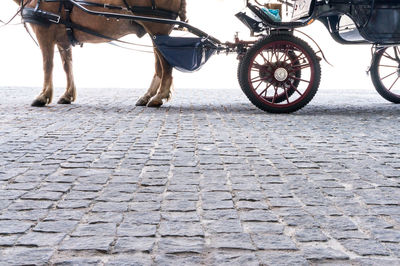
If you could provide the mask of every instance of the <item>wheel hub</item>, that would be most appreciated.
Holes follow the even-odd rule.
[[[288,72],[285,68],[279,67],[281,68],[277,68],[274,73],[274,77],[277,81],[282,82],[286,80],[288,76]]]
[[[273,83],[274,85],[281,86],[286,83],[289,77],[290,66],[286,63],[279,62],[279,63],[270,64],[266,64],[262,67],[260,68],[259,73],[260,77],[262,78],[264,82],[269,83]]]

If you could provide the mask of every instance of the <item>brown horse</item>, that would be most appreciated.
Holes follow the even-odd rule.
[[[71,42],[67,34],[65,25],[61,24],[52,24],[48,26],[39,25],[32,23],[31,26],[35,34],[42,52],[43,59],[44,79],[43,89],[39,96],[33,101],[32,106],[44,106],[52,102],[53,90],[53,84],[52,77],[55,46],[57,47],[60,53],[67,80],[67,87],[65,92],[58,101],[59,104],[69,104],[76,99],[76,90],[72,68],[72,59]],[[129,34],[135,34],[140,37],[147,33],[151,35],[169,35],[174,26],[150,22],[136,22],[129,20],[108,19],[104,17],[90,15],[75,7],[70,16],[72,22],[89,29],[97,33],[101,36],[117,39]],[[172,68],[156,48],[154,48],[155,60],[155,73],[149,89],[135,104],[141,106],[158,107],[162,105],[164,99],[168,100],[170,96],[170,91],[172,84]],[[87,2],[117,6],[126,6],[124,5],[139,7],[152,7],[155,2],[157,8],[170,11],[179,14],[180,19],[186,21],[186,0],[88,0]],[[94,43],[109,42],[109,40],[74,29],[74,38],[81,43]],[[65,8],[56,2],[46,2],[42,1],[39,9],[61,15],[61,19],[65,19],[67,15]],[[37,5],[37,0],[24,0],[24,5],[28,8],[33,8]],[[91,6],[90,10],[110,12],[102,7]],[[113,12],[132,15],[132,12],[128,10],[113,10]],[[20,5],[20,0],[13,0]]]

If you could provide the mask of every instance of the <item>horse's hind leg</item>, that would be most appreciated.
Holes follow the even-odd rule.
[[[57,45],[61,58],[64,70],[66,74],[67,80],[67,85],[66,90],[63,96],[59,99],[58,104],[70,104],[75,100],[76,96],[76,89],[74,81],[73,73],[72,56],[72,50],[70,46],[65,46]]]
[[[147,105],[149,107],[158,107],[162,105],[163,103],[163,99],[169,100],[171,93],[172,81],[173,83],[172,72],[173,68],[171,66],[162,56],[159,51],[157,51],[157,55],[158,55],[161,66],[162,75],[161,78],[161,84],[157,92],[150,100]]]
[[[155,95],[156,95],[159,88],[161,84],[162,72],[162,68],[161,66],[159,57],[156,51],[155,52],[155,73],[153,79],[149,88],[147,92],[140,98],[138,100],[136,103],[136,106],[146,106],[151,98]]]
[[[44,82],[43,89],[40,95],[33,101],[32,106],[38,107],[42,107],[47,104],[51,103],[53,95],[53,70],[54,48],[55,44],[51,41],[49,41],[46,35],[42,36],[38,34],[37,35],[43,58]]]

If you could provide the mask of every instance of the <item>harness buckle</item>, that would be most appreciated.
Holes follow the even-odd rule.
[[[60,15],[49,12],[44,11],[39,9],[40,10],[34,10],[33,13],[39,17],[43,19],[49,20],[48,21],[53,23],[58,24],[60,23],[61,17]]]
[[[56,15],[52,16],[50,19],[49,17],[49,21],[57,24],[60,22],[61,16],[59,15]]]

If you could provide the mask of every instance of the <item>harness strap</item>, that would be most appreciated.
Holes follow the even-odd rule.
[[[118,6],[106,4],[101,4],[93,2],[89,2],[84,0],[77,0],[75,1],[83,5],[101,7],[109,9],[122,10],[126,9],[139,15],[150,15],[157,16],[163,18],[175,20],[177,19],[179,14],[169,10],[158,8],[157,8],[155,0],[150,0],[151,2],[151,7],[129,6],[128,2],[126,0],[122,0],[124,4],[125,7]],[[68,0],[42,0],[40,1],[51,2],[58,2],[61,4],[67,2],[71,2]]]
[[[113,10],[127,10],[127,9],[121,6],[117,6],[108,4],[102,4],[93,2],[89,2],[81,0],[77,0],[78,3],[81,4],[88,6],[93,6],[105,8]],[[56,0],[59,1],[61,0]],[[48,1],[50,0],[46,0]]]
[[[65,19],[61,19],[61,16],[59,15],[44,11],[39,8],[41,0],[37,0],[37,3],[34,9],[26,8],[21,8],[21,14],[25,22],[38,23],[45,25],[49,23],[61,24],[65,25],[67,36],[72,46],[81,45],[81,43],[75,38],[74,29],[111,41],[117,41],[114,39],[106,36],[79,25],[72,22],[71,15],[73,10],[74,4],[68,0],[43,0],[46,2],[60,2],[59,13],[61,13],[63,7],[65,11]],[[131,11],[132,13],[144,15],[150,15],[162,17],[169,19],[176,20],[178,16],[178,14],[169,10],[157,9],[155,0],[151,0],[151,7],[133,7],[129,6],[126,0],[123,0],[127,10]],[[100,5],[103,7],[113,9],[123,9],[120,7],[109,5]],[[93,5],[97,5],[97,3],[78,1],[84,4]],[[22,4],[23,0],[21,0]]]
[[[37,11],[38,10],[40,6],[41,0],[37,0],[36,6],[35,7],[35,11]],[[23,3],[23,0],[22,1]]]
[[[63,1],[64,7],[64,9],[66,13],[65,24],[66,28],[66,32],[69,40],[72,46],[78,45],[82,44],[75,38],[74,32],[74,28],[72,25],[71,16],[74,5],[71,2],[67,1]]]
[[[173,11],[162,9],[157,8],[155,1],[156,0],[151,0],[151,7],[146,7],[130,6],[127,1],[128,0],[123,0],[124,3],[126,8],[133,13],[143,15],[155,15],[160,17],[169,19],[176,20],[178,16],[178,13],[173,12]]]
[[[60,20],[60,24],[64,24],[66,27],[75,29],[86,33],[97,37],[105,39],[111,41],[118,41],[120,40],[115,39],[99,33],[90,29],[74,23],[70,21],[68,22],[69,21]],[[119,41],[123,43],[125,43],[127,42]],[[77,43],[79,43],[78,40]],[[74,39],[76,40],[75,37]]]
[[[24,22],[32,23],[37,24],[44,26],[48,26],[52,24],[61,24],[68,28],[72,28],[94,36],[105,39],[111,41],[132,45],[140,46],[145,47],[151,47],[146,45],[135,44],[128,42],[116,39],[102,34],[88,28],[75,23],[70,20],[68,21],[64,19],[60,18],[60,16],[56,14],[40,10],[36,11],[32,8],[24,8],[22,15]]]
[[[134,6],[129,8],[129,10],[135,14],[144,15],[154,16],[155,15],[162,18],[168,18],[166,19],[176,20],[178,16],[178,14],[171,11],[161,9],[157,9],[153,10],[152,8],[148,7],[140,7]]]

